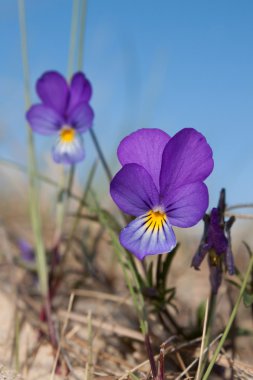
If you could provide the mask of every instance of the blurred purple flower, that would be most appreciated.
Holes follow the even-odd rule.
[[[19,250],[20,250],[22,260],[29,262],[34,262],[35,260],[35,253],[33,248],[26,240],[20,239],[17,242]]]
[[[141,260],[147,255],[161,254],[170,251],[176,246],[176,238],[172,226],[183,227],[191,227],[201,220],[208,206],[208,189],[203,182],[213,170],[213,164],[212,151],[204,136],[193,129],[184,129],[180,131],[172,138],[160,129],[140,129],[122,140],[118,149],[118,158],[123,167],[112,180],[110,188],[111,196],[120,209],[126,213],[137,217],[121,231],[120,240],[122,245]]]
[[[90,83],[82,72],[77,72],[73,76],[69,85],[65,78],[59,73],[54,71],[50,71],[43,74],[38,80],[36,84],[37,93],[43,103],[32,105],[26,115],[28,121],[33,131],[45,135],[49,135],[58,134],[58,138],[52,150],[52,154],[55,162],[65,164],[73,164],[84,159],[84,151],[83,142],[81,134],[91,128],[94,116],[93,111],[89,104],[92,93],[92,88]]]
[[[227,272],[231,275],[235,274],[234,262],[231,247],[231,237],[230,230],[236,218],[232,217],[227,221],[225,221],[225,214],[224,216],[226,206],[225,199],[225,190],[222,189],[219,200],[218,207],[212,209],[210,215],[205,215],[204,220],[204,232],[198,249],[192,261],[192,265],[197,271],[205,256],[208,254],[208,262],[210,270],[210,280],[212,292],[216,294],[221,284],[224,267]]]

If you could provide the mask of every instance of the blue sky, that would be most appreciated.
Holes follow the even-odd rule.
[[[194,127],[205,135],[214,152],[215,169],[208,182],[210,190],[210,207],[216,201],[221,187],[226,187],[229,203],[253,201],[253,156],[252,152],[253,132],[253,27],[252,19],[253,0],[199,0],[124,0],[89,0],[88,5],[84,53],[84,71],[93,83],[94,93],[92,102],[96,115],[94,128],[112,167],[116,172],[117,164],[115,151],[121,138],[138,128],[147,127],[161,128],[172,135],[184,127]],[[26,162],[24,118],[24,107],[17,4],[16,0],[0,0],[0,43],[1,49],[0,72],[0,155]],[[40,1],[28,0],[26,4],[31,83],[33,88],[36,80],[44,71],[54,69],[66,74],[67,68],[72,4],[70,0],[46,0]],[[90,138],[86,135],[87,160],[79,169],[79,175],[84,181],[95,154]],[[52,140],[40,136],[36,138],[39,160],[43,168],[44,156],[49,153]],[[33,89],[33,100],[37,99]]]

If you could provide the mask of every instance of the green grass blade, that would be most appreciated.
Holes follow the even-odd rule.
[[[208,379],[219,353],[222,348],[229,333],[231,327],[235,318],[242,298],[247,285],[248,280],[251,274],[251,273],[253,266],[253,256],[252,256],[249,263],[240,291],[239,295],[236,302],[230,317],[221,339],[216,349],[208,367],[202,379],[202,380],[206,380]]]
[[[62,166],[61,180],[59,184],[59,188],[57,200],[56,215],[56,229],[54,239],[54,245],[57,245],[61,240],[64,221],[64,218],[68,208],[69,202],[69,194],[71,193],[74,181],[75,169],[75,165],[71,165],[70,169],[66,170],[66,168]],[[75,56],[75,52],[77,36],[78,25],[79,7],[79,0],[73,0],[70,39],[69,53],[68,62],[68,77],[70,80],[74,70]]]
[[[26,124],[28,136],[28,147],[29,157],[28,161],[29,165],[29,189],[30,211],[32,227],[35,240],[36,250],[36,255],[37,267],[41,292],[45,297],[48,293],[48,275],[45,251],[41,229],[38,191],[36,183],[36,177],[37,169],[33,138],[32,132],[28,124]],[[30,98],[29,73],[29,69],[27,49],[26,24],[25,17],[25,4],[24,0],[18,0],[21,41],[21,47],[23,67],[25,100],[26,109],[29,108],[31,103]]]
[[[94,178],[95,173],[97,166],[97,161],[95,161],[90,172],[86,186],[83,193],[82,199],[80,200],[78,208],[75,215],[74,222],[73,222],[70,234],[63,256],[67,255],[72,245],[73,239],[79,223],[81,219],[81,215],[83,207],[85,206],[87,197]]]
[[[119,242],[118,235],[110,228],[110,224],[108,221],[108,211],[105,215],[99,205],[94,193],[92,191],[92,196],[94,203],[95,210],[98,216],[101,223],[107,230],[111,238],[112,244],[116,253],[124,275],[125,281],[130,293],[139,319],[141,332],[143,333],[144,337],[148,334],[148,324],[146,316],[145,308],[145,304],[140,285],[134,269],[131,262],[128,258],[128,256],[126,252]]]
[[[81,17],[80,28],[79,39],[78,58],[78,70],[82,71],[83,67],[84,54],[84,50],[85,32],[86,17],[87,9],[87,4],[86,0],[81,0],[81,12],[80,10]]]
[[[72,3],[72,19],[71,23],[70,42],[69,50],[68,67],[68,78],[70,79],[73,73],[74,69],[75,56],[75,52],[77,37],[78,24],[79,6],[79,0],[73,0]]]

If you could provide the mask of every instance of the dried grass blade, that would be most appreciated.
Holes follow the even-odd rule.
[[[93,380],[94,375],[93,372],[94,369],[93,364],[93,342],[92,323],[92,315],[90,311],[89,310],[88,317],[88,356],[88,360],[86,364],[85,376],[85,380]]]

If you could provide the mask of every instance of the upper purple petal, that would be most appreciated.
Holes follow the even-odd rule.
[[[209,198],[208,195],[208,190],[205,184],[201,182],[197,182],[195,183],[188,184],[180,187],[175,190],[169,192],[162,198],[162,202],[165,208],[166,212],[171,224],[178,227],[190,227],[198,223],[202,219],[205,212],[207,210]]]
[[[26,117],[32,129],[36,132],[45,135],[51,135],[56,133],[61,127],[63,123],[62,117],[55,111],[51,107],[41,104],[34,105],[27,111]]]
[[[66,109],[68,103],[69,93],[68,85],[64,77],[59,73],[54,71],[50,71],[43,74],[38,80],[36,86],[37,92],[43,103],[48,106],[52,108],[60,114],[64,116]]]
[[[77,105],[70,113],[68,119],[68,124],[70,125],[79,132],[81,133],[86,131],[87,130],[92,127],[93,120],[94,118],[94,113],[91,107],[87,103],[83,102]]]
[[[187,128],[180,131],[174,136],[170,140],[167,144],[163,152],[161,172],[160,177],[160,190],[162,194],[169,192],[183,185],[195,182],[201,182],[213,171],[213,165],[212,150],[203,135],[195,130],[190,128]]]
[[[159,204],[159,197],[158,192],[152,179],[148,172],[141,166],[136,164],[126,164],[114,177],[111,183],[110,188],[110,192],[113,199],[120,209],[130,215],[139,216],[151,209]]]
[[[90,83],[82,72],[77,72],[72,78],[70,86],[70,96],[68,108],[68,112],[70,112],[81,102],[89,102],[90,99],[92,94],[92,88]]]
[[[158,190],[159,190],[159,178],[160,174],[163,150],[171,137],[161,130],[157,129],[140,129],[125,137],[121,142],[119,146],[117,151],[119,160],[122,165],[131,163],[135,163],[140,165],[145,168],[152,178]]]

